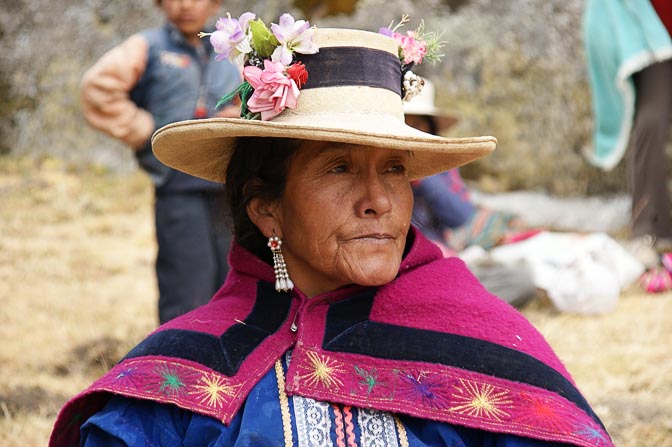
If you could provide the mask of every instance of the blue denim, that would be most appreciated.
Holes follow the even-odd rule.
[[[159,321],[163,323],[201,305],[206,304],[223,283],[228,273],[228,263],[227,256],[231,243],[232,235],[225,223],[226,209],[223,194],[214,192],[190,192],[184,193],[157,194],[155,203],[156,233],[159,248],[156,263],[156,269],[159,291]]]
[[[154,119],[157,129],[169,123],[201,117],[212,117],[217,111],[215,106],[221,97],[235,89],[242,82],[237,68],[227,61],[215,61],[213,49],[208,39],[202,39],[202,47],[198,49],[190,44],[175,26],[167,22],[165,27],[145,30],[140,33],[147,41],[149,45],[147,66],[137,84],[130,92],[130,98],[140,107],[150,112]],[[178,172],[160,163],[153,155],[149,141],[145,148],[137,153],[139,163],[151,176],[157,188],[183,192],[190,191],[220,189],[221,185]],[[201,116],[196,112],[200,97],[203,105]]]

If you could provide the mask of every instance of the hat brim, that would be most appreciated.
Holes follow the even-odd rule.
[[[334,142],[411,151],[412,155],[408,168],[410,179],[416,179],[461,166],[491,153],[496,148],[496,139],[491,136],[463,138],[446,138],[421,132],[392,117],[362,113],[331,114],[315,114],[308,116],[279,116],[272,121],[247,120],[234,118],[215,118],[177,122],[163,127],[156,131],[152,138],[152,147],[157,158],[166,165],[191,175],[213,181],[225,183],[225,171],[236,145],[237,137],[252,137],[285,138]]]

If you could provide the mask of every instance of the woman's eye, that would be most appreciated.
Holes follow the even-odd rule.
[[[348,166],[345,164],[339,164],[331,168],[329,172],[334,173],[346,173],[348,170]]]
[[[405,165],[401,163],[395,163],[390,166],[389,171],[395,173],[405,173],[406,171],[407,170]]]

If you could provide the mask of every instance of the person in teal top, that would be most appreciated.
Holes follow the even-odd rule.
[[[585,154],[591,163],[605,170],[613,169],[628,151],[629,184],[632,194],[632,239],[648,240],[650,245],[662,253],[672,248],[672,207],[667,187],[669,163],[665,158],[665,148],[669,133],[669,126],[672,115],[672,41],[664,23],[672,23],[666,16],[670,13],[664,2],[645,0],[587,0],[584,18],[584,34],[595,122],[593,148]]]

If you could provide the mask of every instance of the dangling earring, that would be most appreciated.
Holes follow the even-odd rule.
[[[267,245],[271,250],[273,254],[274,270],[276,280],[275,283],[275,287],[276,291],[282,291],[286,292],[293,289],[294,285],[288,275],[285,262],[281,250],[282,240],[277,236],[273,236],[269,238]]]

